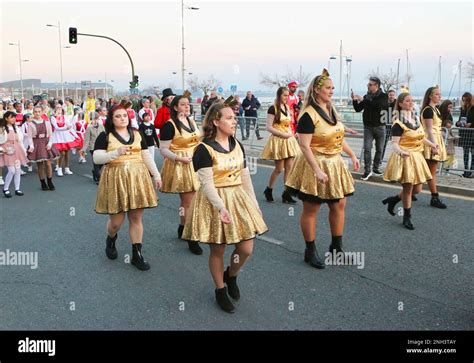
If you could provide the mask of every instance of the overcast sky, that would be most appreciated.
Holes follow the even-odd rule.
[[[352,85],[355,90],[365,90],[366,77],[370,70],[378,67],[382,71],[397,70],[397,59],[401,57],[401,76],[406,72],[405,52],[408,47],[413,76],[412,91],[419,93],[437,82],[438,58],[442,57],[442,86],[444,93],[448,92],[454,77],[454,67],[461,59],[464,65],[473,59],[473,6],[471,1],[456,2],[446,1],[386,2],[259,1],[214,1],[186,0],[185,5],[199,7],[199,10],[185,10],[186,69],[202,79],[212,74],[223,82],[224,89],[237,83],[239,90],[266,88],[259,84],[259,73],[285,73],[288,69],[297,72],[301,64],[304,73],[318,74],[328,63],[328,57],[339,53],[339,43],[342,39],[345,54],[352,57]],[[61,22],[61,38],[63,46],[68,45],[68,26],[77,27],[79,32],[105,35],[117,39],[130,51],[141,86],[180,86],[181,48],[181,1],[155,1],[146,2],[116,1],[49,2],[29,1],[1,2],[1,81],[19,79],[18,48],[7,43],[21,41],[22,58],[31,60],[23,65],[23,78],[39,78],[44,82],[55,82],[60,80],[58,28],[45,27],[47,23]],[[108,40],[79,36],[77,45],[71,45],[72,49],[63,49],[63,69],[64,81],[98,80],[113,79],[115,88],[126,89],[130,80],[130,64],[123,50]],[[338,94],[339,65],[337,60],[331,62],[330,72],[333,76]],[[463,87],[467,89],[468,83],[463,81]]]

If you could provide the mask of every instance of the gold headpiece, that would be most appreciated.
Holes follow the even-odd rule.
[[[329,74],[326,68],[324,68],[321,75],[317,77],[319,78],[317,85],[316,85],[318,89],[321,89],[325,81],[329,79]]]
[[[239,102],[235,97],[231,95],[224,101],[224,105],[232,108],[236,106]]]
[[[182,96],[182,97],[187,98],[189,98],[191,96],[191,92],[189,90],[185,90]]]

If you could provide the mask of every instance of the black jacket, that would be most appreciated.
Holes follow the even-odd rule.
[[[261,105],[257,98],[253,95],[252,94],[252,98],[249,100],[246,96],[242,102],[242,106],[244,110],[244,116],[249,117],[257,117],[257,111],[260,107]],[[250,106],[248,110],[245,108],[249,107]]]
[[[375,97],[371,100],[365,95],[363,100],[361,102],[355,101],[353,103],[354,110],[357,112],[363,111],[363,122],[364,126],[371,127],[383,126],[386,124],[381,122],[383,111],[388,111],[388,95],[382,91],[380,94]]]

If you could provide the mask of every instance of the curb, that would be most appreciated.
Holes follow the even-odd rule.
[[[474,198],[474,189],[470,189],[466,188],[443,184],[438,184],[437,187],[439,192],[442,193],[450,194]],[[250,151],[246,153],[249,156],[258,158],[257,163],[264,165],[273,166],[274,162],[271,160],[264,160],[259,158],[260,152],[254,152]],[[392,183],[384,181],[382,177],[372,176],[369,181],[384,185],[393,185],[398,183]],[[351,172],[354,179],[360,182],[364,182],[360,179],[363,174],[359,172]],[[428,185],[424,184],[422,190],[429,190]]]

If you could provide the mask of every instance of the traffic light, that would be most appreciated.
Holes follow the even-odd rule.
[[[134,75],[133,78],[133,80],[129,83],[130,85],[130,89],[133,89],[138,87],[139,83],[138,75]]]
[[[77,28],[70,27],[69,30],[69,43],[72,44],[77,44]]]

